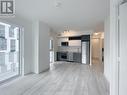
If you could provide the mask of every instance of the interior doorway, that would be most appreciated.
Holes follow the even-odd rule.
[[[93,33],[91,40],[92,46],[92,65],[96,66],[99,71],[104,72],[104,32],[95,32],[97,33]]]

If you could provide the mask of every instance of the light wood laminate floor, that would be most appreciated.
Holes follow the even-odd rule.
[[[65,62],[59,63],[53,64],[51,66],[51,70],[38,75],[34,74],[31,74],[24,77],[21,77],[17,79],[5,84],[0,86],[0,95],[109,95],[108,85],[102,73],[99,69],[97,65],[93,65],[91,68],[89,65],[84,65],[76,63],[63,63]]]

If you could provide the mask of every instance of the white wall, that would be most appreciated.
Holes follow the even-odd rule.
[[[98,60],[100,59],[100,38],[95,38],[90,40],[92,40],[92,58]]]
[[[49,35],[50,29],[47,25],[40,21],[33,21],[33,33],[34,49],[34,59],[33,68],[33,72],[37,73],[37,74],[42,72],[48,69],[49,69],[50,65],[49,67],[50,62],[49,55],[49,37],[50,39]]]
[[[105,21],[105,25],[104,38],[104,74],[108,81],[109,82],[110,82],[111,76],[111,72],[110,68],[111,70],[110,57],[110,19],[108,16],[107,19]]]
[[[33,40],[32,38],[33,44],[33,59],[34,61],[32,65],[32,72],[37,73],[38,73],[38,69],[39,65],[38,62],[39,64],[39,57],[38,59],[39,55],[39,25],[38,21],[34,21],[32,24],[32,32],[33,36],[32,34],[33,38],[32,36]]]
[[[49,52],[49,41],[50,43],[49,34],[50,30],[48,26],[42,22],[39,22],[39,72],[41,72],[46,70],[50,68],[49,63],[50,65]]]
[[[119,95],[123,95],[123,92],[122,94],[120,92],[119,94],[119,89],[121,89],[123,90],[123,86],[122,84],[121,88],[119,88],[119,84],[120,86],[119,81],[120,77],[119,76],[119,61],[118,48],[119,50],[118,43],[119,39],[118,38],[119,35],[118,30],[118,19],[119,5],[121,1],[124,1],[122,0],[110,0],[110,13],[109,20],[106,21],[105,26],[106,24],[105,29],[106,29],[105,34],[105,64],[104,62],[105,66],[105,75],[108,80],[110,84],[110,95]],[[108,22],[109,24],[106,23]],[[126,94],[125,92],[124,94]]]
[[[32,44],[32,26],[31,22],[25,19],[18,16],[17,16],[13,18],[9,18],[3,19],[1,20],[4,21],[6,24],[6,22],[12,24],[20,26],[24,28],[24,69],[23,67],[24,71],[23,74],[27,74],[31,72],[31,66],[33,62],[33,58],[32,54],[33,56],[32,51],[33,51]]]
[[[118,95],[119,89],[118,85],[119,86],[118,82],[119,84],[119,79],[118,77],[119,73],[118,69],[119,71],[118,67],[119,69],[118,54],[118,34],[119,36],[118,31],[118,10],[119,6],[118,6],[120,1],[122,0],[110,0],[110,58],[111,70],[110,74],[111,72],[110,87],[110,91],[111,95]]]

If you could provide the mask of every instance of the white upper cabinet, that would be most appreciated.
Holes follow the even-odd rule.
[[[69,40],[69,38],[67,37],[62,37],[57,39],[59,40],[56,42],[58,42],[58,46],[61,46],[61,42],[68,42],[69,44],[69,46],[81,46],[81,40]]]
[[[69,40],[69,46],[81,46],[81,40]]]
[[[61,42],[68,42],[68,38],[65,37],[61,38],[63,37],[59,38],[58,39],[58,46],[61,46]]]

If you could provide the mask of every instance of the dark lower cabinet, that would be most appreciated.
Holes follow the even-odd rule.
[[[68,61],[68,53],[66,52],[57,52],[57,61]]]
[[[67,61],[72,62],[81,63],[81,53],[75,52],[70,52],[72,53],[68,52],[57,52],[57,61]],[[71,56],[71,57],[70,58],[70,56]]]
[[[73,53],[73,58],[74,62],[81,63],[81,53]]]

